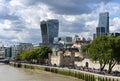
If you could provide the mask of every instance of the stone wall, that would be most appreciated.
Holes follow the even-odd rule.
[[[88,62],[89,64],[89,68],[92,68],[99,69],[100,67],[99,63],[95,62],[93,62],[89,59],[84,59],[84,60],[80,62],[76,62],[74,63],[78,66],[85,66],[85,63]],[[113,71],[117,70],[120,71],[120,65],[115,65],[113,69]],[[108,69],[108,65],[106,65],[105,69]]]

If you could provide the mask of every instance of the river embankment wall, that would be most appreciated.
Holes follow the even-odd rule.
[[[82,71],[74,69],[62,68],[58,67],[46,66],[33,64],[21,63],[14,62],[10,62],[10,66],[11,65],[15,67],[22,68],[30,69],[34,69],[50,72],[59,74],[75,77],[81,79],[85,81],[120,81],[120,77],[112,76],[108,75],[104,75],[93,73],[88,72],[84,71]]]

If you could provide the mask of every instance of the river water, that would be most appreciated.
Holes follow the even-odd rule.
[[[3,64],[0,64],[0,81],[82,81],[82,80],[68,76],[65,76],[53,73],[42,71],[35,70],[25,69],[19,68],[15,68],[11,66]]]

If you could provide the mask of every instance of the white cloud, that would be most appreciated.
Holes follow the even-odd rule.
[[[116,31],[120,31],[119,25],[120,20],[118,16],[120,13],[120,3],[114,2],[108,2],[108,3],[104,0],[100,1],[102,0],[97,1],[93,0],[94,3],[91,3],[91,0],[80,0],[82,1],[74,0],[76,1],[68,0],[64,2],[70,2],[70,4],[69,5],[65,5],[60,2],[62,1],[57,2],[58,5],[54,4],[56,3],[55,0],[53,0],[48,3],[49,1],[47,0],[46,1],[40,0],[35,1],[33,0],[11,0],[6,2],[5,0],[0,0],[0,38],[4,40],[12,41],[27,42],[32,42],[37,41],[37,42],[41,41],[40,28],[40,22],[41,20],[45,20],[53,18],[55,19],[59,19],[60,29],[59,35],[62,36],[73,36],[76,34],[78,34],[87,38],[90,37],[92,37],[93,32],[94,33],[97,26],[99,13],[101,12],[108,11],[110,14],[110,31],[112,32]],[[85,6],[81,5],[82,6],[77,5],[78,3],[82,3],[81,2],[85,4]],[[89,11],[84,11],[84,8],[87,8],[91,10]],[[92,5],[91,7],[87,6],[88,4],[86,1],[89,1],[90,4],[88,5]]]
[[[115,19],[114,17],[112,21],[111,19],[111,21],[110,24],[111,22],[110,28],[110,32],[120,32],[120,18],[116,17]]]
[[[11,27],[11,21],[9,20],[4,20],[3,23],[0,23],[0,29],[10,29]]]
[[[23,7],[24,6],[23,3],[20,2],[20,0],[11,0],[9,4],[13,7],[18,7],[16,6],[20,7]]]
[[[90,30],[91,31],[95,30],[98,24],[98,21],[97,21],[91,20],[93,21],[89,21],[85,23],[85,28]]]

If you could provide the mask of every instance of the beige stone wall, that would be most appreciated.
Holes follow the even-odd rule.
[[[60,56],[51,56],[51,63],[52,65],[57,64],[55,65],[60,66]]]
[[[71,57],[69,56],[58,55],[56,56],[51,56],[51,63],[52,65],[56,64],[58,66],[66,66],[70,65],[71,61]]]
[[[63,52],[61,51],[57,52],[53,52],[53,53],[50,57],[51,64],[54,65],[60,66],[61,64],[61,59],[63,55]]]
[[[89,64],[89,68],[92,68],[99,69],[100,67],[99,63],[95,62],[97,63],[90,61],[92,60],[86,59],[82,60],[84,61],[79,62],[75,62],[76,65],[79,66],[85,66],[85,63],[88,62]],[[113,71],[117,70],[120,71],[120,65],[115,65],[113,69]],[[104,68],[107,69],[108,69],[108,65]]]
[[[71,52],[69,51],[64,51],[66,52],[62,55],[67,56],[71,56]]]
[[[71,62],[71,57],[69,56],[64,56],[61,62],[61,65],[65,66],[69,66]]]
[[[51,58],[51,64],[54,65],[56,64],[58,66],[65,66],[74,65],[74,61],[76,60],[77,61],[81,60],[79,59],[84,57],[82,55],[80,52],[74,52],[76,53],[72,52],[71,52],[67,50],[68,51],[62,52],[64,51],[53,52],[53,53],[50,58]],[[75,58],[76,57],[78,58]]]
[[[53,54],[51,56],[51,63],[52,65],[56,64],[58,66],[67,66],[71,65],[74,60],[74,56],[73,54],[72,56],[70,51],[66,51],[64,52],[60,51],[58,52],[53,52]]]

